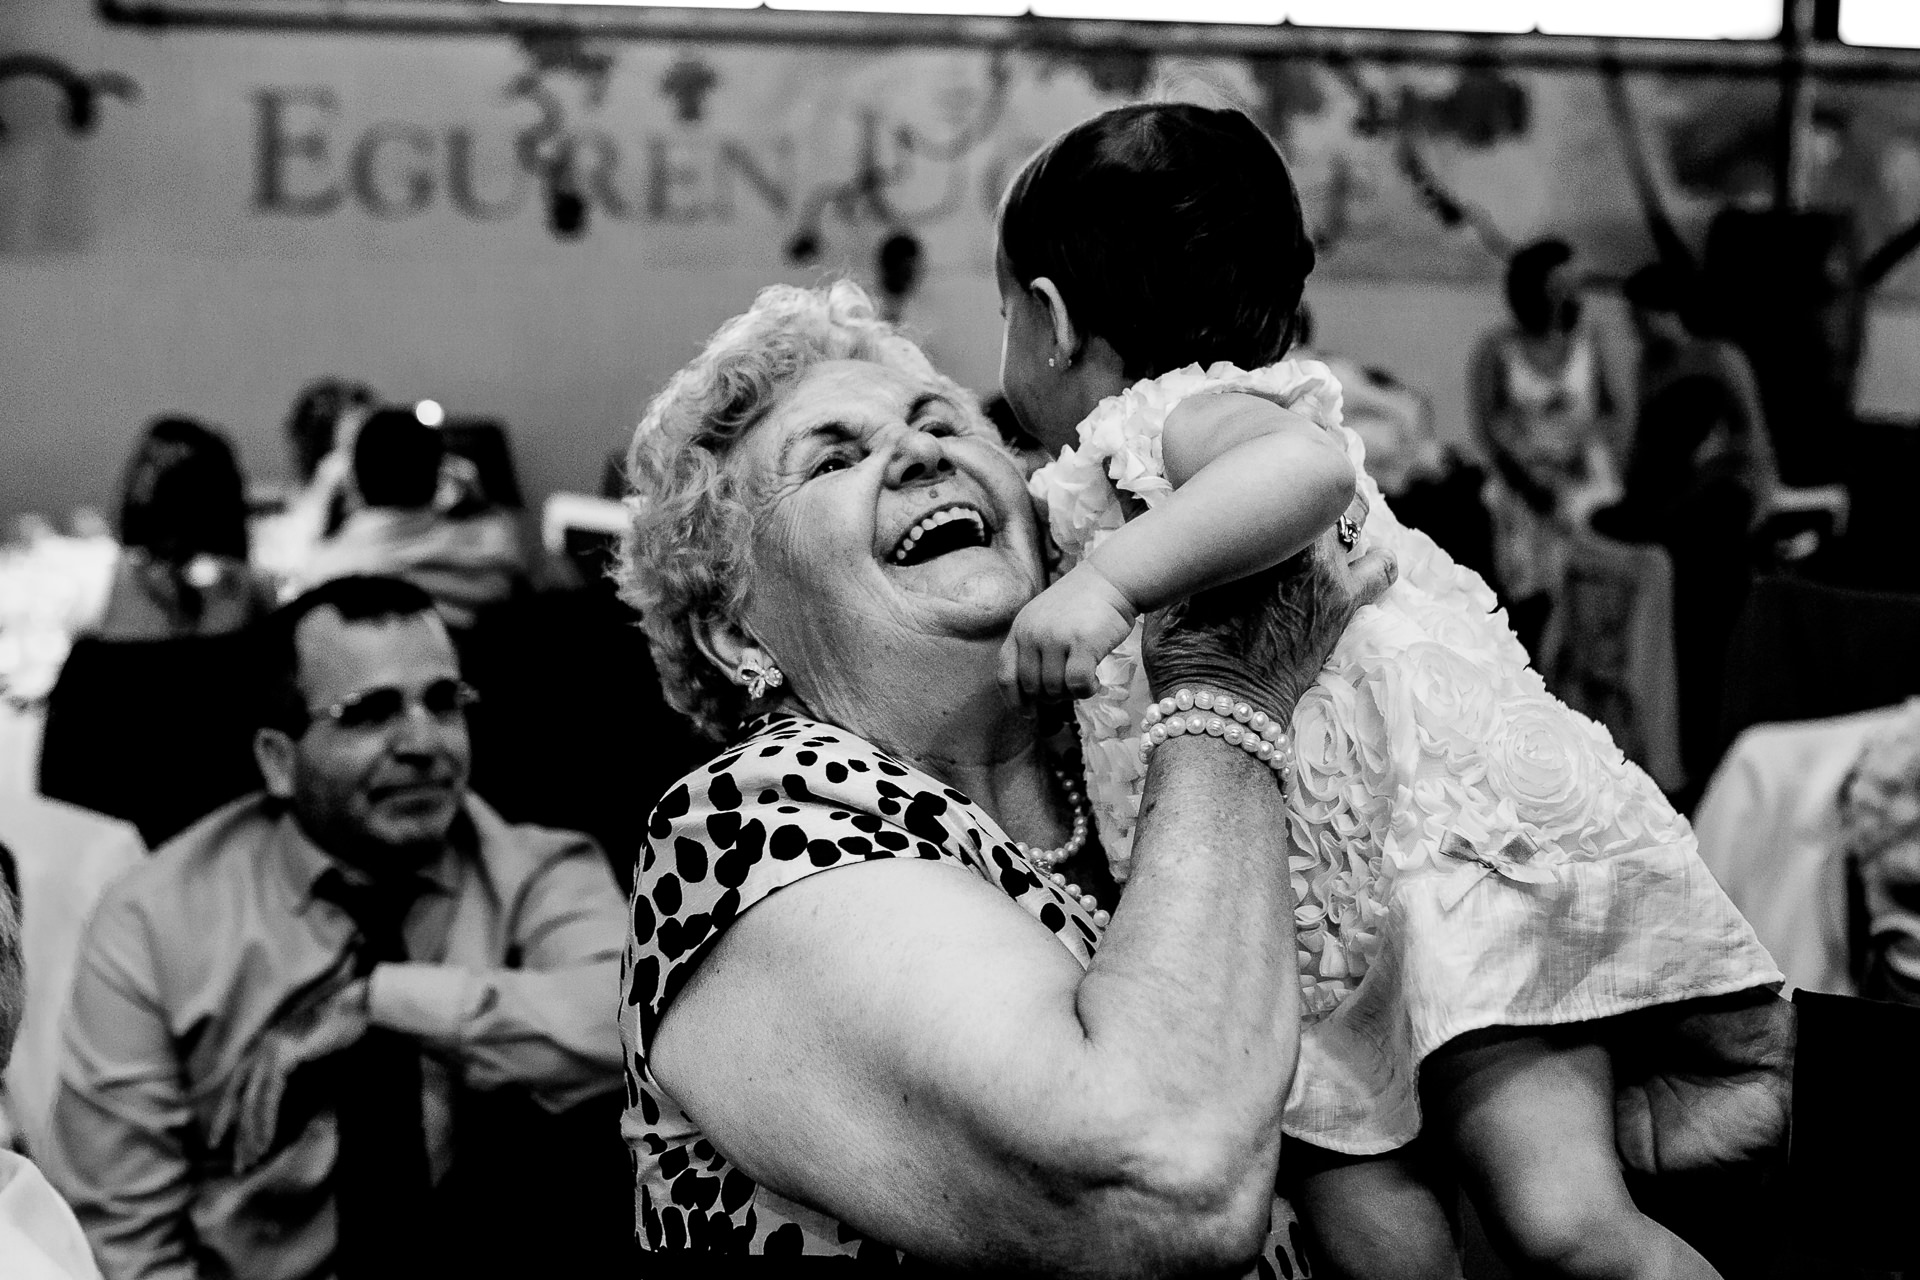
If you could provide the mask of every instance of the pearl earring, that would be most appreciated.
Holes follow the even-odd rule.
[[[1047,364],[1049,368],[1054,368],[1056,365],[1056,359],[1053,357],[1048,357]]]
[[[779,688],[784,682],[784,675],[778,667],[771,662],[765,662],[758,650],[749,650],[737,668],[736,677],[746,686],[750,699],[757,701],[764,697],[770,689]]]

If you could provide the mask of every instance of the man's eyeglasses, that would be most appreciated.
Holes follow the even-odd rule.
[[[435,681],[425,687],[415,699],[399,688],[389,686],[370,689],[326,707],[308,709],[312,718],[329,720],[342,729],[353,730],[387,729],[402,719],[415,702],[433,719],[444,722],[453,720],[480,699],[477,691],[462,681],[448,678]]]

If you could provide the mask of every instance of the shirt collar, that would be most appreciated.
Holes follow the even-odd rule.
[[[312,840],[289,809],[280,816],[277,833],[279,848],[278,864],[284,869],[295,897],[296,909],[303,912],[315,899],[315,886],[325,872],[336,869],[351,881],[364,884],[368,878],[360,869],[332,856]],[[453,896],[459,887],[461,863],[477,853],[477,836],[470,816],[464,806],[453,825],[442,853],[415,872],[428,885],[428,891]]]

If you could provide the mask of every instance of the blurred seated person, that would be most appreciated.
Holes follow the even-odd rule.
[[[1690,309],[1687,276],[1673,268],[1655,265],[1637,270],[1624,286],[1642,344],[1639,407],[1621,501],[1594,514],[1594,529],[1615,540],[1660,544],[1667,550],[1674,567],[1674,631],[1683,765],[1696,783],[1705,783],[1721,746],[1721,696],[1728,646],[1750,586],[1753,558],[1752,535],[1778,482],[1757,388],[1745,357],[1729,343],[1695,337],[1682,318]]]
[[[1366,469],[1389,499],[1397,499],[1413,482],[1438,480],[1449,467],[1447,452],[1433,429],[1431,408],[1423,394],[1395,378],[1389,371],[1316,347],[1314,316],[1304,302],[1295,317],[1295,340],[1288,359],[1319,361],[1326,364],[1341,386],[1343,423],[1360,435],[1366,447]]]
[[[1920,1006],[1920,698],[1913,698],[1871,733],[1841,791],[1839,809],[1841,844],[1858,884],[1855,973],[1861,996]]]
[[[479,508],[458,494],[444,494],[446,450],[440,432],[421,423],[411,409],[392,408],[376,411],[357,429],[352,450],[352,488],[355,504],[338,528],[320,543],[299,579],[311,584],[353,574],[382,574],[403,577],[427,591],[450,627],[471,628],[480,610],[510,598],[528,581],[528,568],[515,519],[506,512]]]
[[[188,418],[164,417],[149,426],[131,457],[123,487],[119,517],[120,551],[102,616],[93,629],[100,638],[114,641],[171,639],[184,636],[228,634],[243,628],[271,607],[271,594],[250,568],[245,486],[231,445],[223,434]]]
[[[325,376],[306,385],[297,396],[285,428],[294,461],[297,481],[304,486],[313,483],[327,466],[327,458],[340,454],[342,445],[350,444],[354,430],[380,403],[377,393],[366,383]]]
[[[1694,335],[1685,318],[1693,309],[1692,284],[1684,270],[1654,263],[1630,275],[1623,288],[1641,346],[1638,417],[1630,450],[1623,503],[1635,516],[1655,523],[1669,517],[1675,494],[1727,477],[1750,497],[1756,522],[1779,480],[1761,398],[1750,364],[1734,343]]]
[[[1303,302],[1296,315],[1296,343],[1288,358],[1321,360],[1342,386],[1344,423],[1362,437],[1366,450],[1366,466],[1404,524],[1424,531],[1459,562],[1493,581],[1491,526],[1481,496],[1485,475],[1438,439],[1429,398],[1385,369],[1315,347],[1313,315]]]
[[[66,1000],[85,925],[106,886],[146,857],[147,848],[135,826],[31,792],[0,787],[0,843],[13,850],[21,921],[21,939],[29,976],[24,1011],[11,1057],[0,1074],[8,1134],[0,1140],[44,1159]]]
[[[297,578],[320,541],[344,519],[346,497],[350,487],[351,441],[361,421],[379,405],[378,397],[370,386],[349,380],[327,377],[308,383],[295,398],[285,429],[295,468],[295,481],[282,510],[261,520],[256,527],[255,564],[281,582]]]
[[[1515,630],[1530,650],[1538,640],[1565,569],[1570,539],[1594,509],[1618,497],[1618,480],[1608,443],[1616,405],[1598,339],[1583,319],[1582,285],[1569,244],[1547,238],[1517,250],[1508,263],[1505,292],[1511,320],[1482,335],[1469,362],[1469,410],[1473,429],[1492,466],[1484,494],[1493,524],[1496,587],[1505,595]]]
[[[1848,846],[1842,823],[1842,797],[1868,743],[1903,712],[1899,704],[1848,714],[1748,724],[1724,754],[1691,818],[1703,860],[1757,934],[1792,988],[1848,995],[1858,994],[1857,947],[1850,945],[1851,919]]]
[[[633,1209],[617,1127],[622,1057],[612,1010],[626,912],[600,851],[578,834],[508,825],[468,789],[467,690],[446,627],[424,591],[398,579],[350,577],[326,583],[280,609],[262,635],[275,684],[254,746],[265,789],[213,813],[109,888],[87,929],[73,988],[52,1121],[55,1168],[109,1277],[338,1277],[613,1273],[612,1255],[589,1253],[596,1241],[627,1249]]]
[[[11,1280],[98,1280],[100,1275],[75,1215],[30,1158],[0,1147],[0,1274]],[[0,1069],[7,1068],[27,1004],[19,876],[13,855],[0,843]]]
[[[44,735],[38,752],[38,790],[47,796],[134,823],[152,846],[256,785],[249,744],[252,727],[248,687],[234,678],[250,654],[247,628],[272,606],[268,589],[247,565],[248,534],[242,481],[231,448],[220,434],[190,420],[162,419],[143,436],[129,467],[120,517],[122,540],[99,621],[75,641],[48,694]]]

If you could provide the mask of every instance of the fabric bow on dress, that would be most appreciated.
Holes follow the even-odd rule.
[[[1444,909],[1452,911],[1471,890],[1492,874],[1517,883],[1538,885],[1554,883],[1556,876],[1549,868],[1533,865],[1530,860],[1539,852],[1536,844],[1525,833],[1517,832],[1496,847],[1483,851],[1458,831],[1448,833],[1440,845],[1440,853],[1444,856],[1481,867],[1481,874],[1459,877],[1442,892],[1441,902]]]

